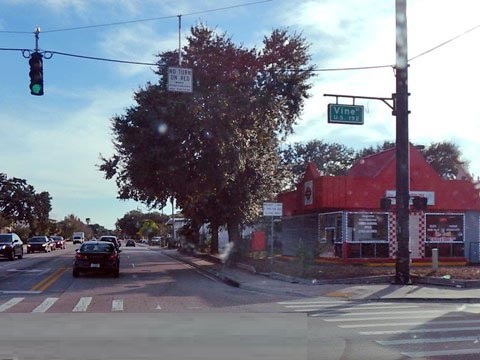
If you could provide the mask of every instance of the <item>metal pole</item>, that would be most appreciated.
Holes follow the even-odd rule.
[[[273,271],[274,252],[274,218],[275,217],[271,216],[271,232],[270,251],[270,263],[271,271]]]
[[[182,59],[181,52],[181,16],[183,15],[178,15],[179,25],[179,33],[178,37],[179,47],[179,53],[178,58],[179,66],[181,66]]]
[[[396,120],[396,226],[397,232],[396,281],[397,284],[410,284],[410,279],[409,228],[409,178],[410,174],[409,163],[408,108],[408,82],[407,29],[406,6],[406,0],[396,0],[396,106],[395,110]]]

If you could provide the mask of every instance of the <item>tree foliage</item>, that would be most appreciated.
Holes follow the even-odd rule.
[[[312,75],[311,68],[298,71],[309,62],[308,46],[303,38],[297,34],[289,35],[286,30],[275,30],[264,40],[262,50],[235,45],[226,34],[218,34],[202,25],[192,28],[182,55],[184,67],[193,68],[194,84],[193,95],[167,92],[167,66],[177,66],[178,53],[166,52],[159,55],[158,68],[159,84],[149,84],[134,95],[137,105],[127,109],[126,114],[112,118],[116,153],[99,166],[108,178],[116,178],[120,198],[142,201],[152,206],[163,206],[172,195],[187,217],[196,223],[213,222],[219,225],[227,224],[231,241],[239,241],[239,224],[253,220],[259,214],[262,201],[272,198],[280,188],[277,148],[279,139],[287,135],[301,112],[310,86],[307,81]]]
[[[364,148],[356,152],[351,148],[335,143],[329,144],[319,140],[312,140],[305,143],[297,143],[291,144],[283,149],[279,150],[282,165],[290,170],[292,175],[288,178],[290,181],[287,187],[291,188],[300,181],[305,171],[308,162],[314,162],[319,170],[325,175],[344,175],[357,159],[378,153],[395,147],[395,143],[390,141],[385,141],[381,144]],[[444,142],[434,142],[420,150],[429,164],[437,171],[440,176],[447,179],[455,179],[461,170],[468,171],[468,162],[462,160],[462,154],[458,146],[451,142],[446,141]]]
[[[298,143],[290,144],[280,151],[281,164],[289,169],[292,174],[291,180],[293,185],[298,183],[304,174],[306,167],[309,162],[314,162],[321,173],[334,176],[345,175],[355,160],[355,152],[353,149],[337,143],[328,144],[320,140],[312,140],[305,143]]]
[[[32,185],[29,185],[26,180],[18,178],[8,178],[6,174],[0,173],[0,216],[4,225],[14,225],[18,223],[23,225],[28,224],[30,234],[37,234],[46,233],[50,227],[49,214],[51,210],[51,198],[48,192],[37,193]]]
[[[421,151],[425,157],[427,162],[443,177],[447,179],[455,179],[461,168],[468,170],[468,161],[462,161],[462,155],[458,146],[452,142],[444,141],[445,142],[433,143]]]
[[[123,217],[117,220],[116,225],[118,231],[125,236],[132,238],[137,238],[140,236],[150,237],[159,235],[166,236],[168,231],[165,224],[168,220],[168,215],[160,214],[159,212],[143,213],[137,210],[132,210],[124,215]]]

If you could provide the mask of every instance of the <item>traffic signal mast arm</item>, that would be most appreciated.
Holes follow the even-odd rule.
[[[355,105],[355,99],[362,99],[379,100],[383,102],[389,107],[392,109],[392,115],[396,116],[395,112],[396,104],[395,94],[392,94],[392,98],[380,97],[356,96],[348,95],[328,94],[324,94],[324,96],[333,97],[337,98],[336,99],[336,103],[338,104],[338,98],[349,98],[353,99],[353,105]],[[392,101],[392,104],[391,104],[387,101]]]

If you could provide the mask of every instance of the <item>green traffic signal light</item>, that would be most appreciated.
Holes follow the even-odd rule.
[[[34,95],[40,96],[44,94],[43,89],[43,58],[42,54],[38,52],[33,52],[29,61],[30,67],[29,77],[30,75],[30,86],[31,94]]]
[[[37,95],[41,95],[41,92],[43,95],[42,86],[39,84],[34,84],[31,86],[31,90],[32,94]]]

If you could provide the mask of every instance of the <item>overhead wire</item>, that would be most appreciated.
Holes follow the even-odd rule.
[[[125,21],[83,26],[42,31],[42,33],[49,33],[67,31],[80,30],[85,29],[121,25],[174,18],[181,16],[189,16],[220,11],[247,6],[270,2],[275,0],[261,0],[252,2],[228,6],[178,15],[174,15]],[[395,68],[395,65],[389,64],[385,65],[352,67],[305,69],[286,69],[293,71],[330,72],[331,71],[343,71],[364,70],[386,68]],[[122,60],[88,56],[68,53],[55,51],[47,51],[53,54],[95,60],[131,64],[152,66],[158,64],[136,61]],[[412,61],[450,43],[479,28],[479,24],[431,48],[408,59],[408,62]],[[23,31],[0,30],[0,33],[25,34],[31,34],[35,32]],[[28,51],[25,49],[20,49],[0,48],[0,50],[13,50]]]
[[[198,11],[184,14],[148,18],[133,20],[115,22],[82,26],[66,28],[62,28],[42,31],[43,34],[48,33],[61,32],[68,31],[81,30],[93,28],[105,27],[123,25],[135,23],[154,21],[176,18],[179,16],[183,17],[196,15],[215,12],[227,10],[242,7],[260,4],[275,1],[273,0],[261,0],[257,1],[228,6],[205,10]],[[26,34],[30,34],[33,32],[22,31],[18,31],[0,30],[0,33],[9,33]]]

